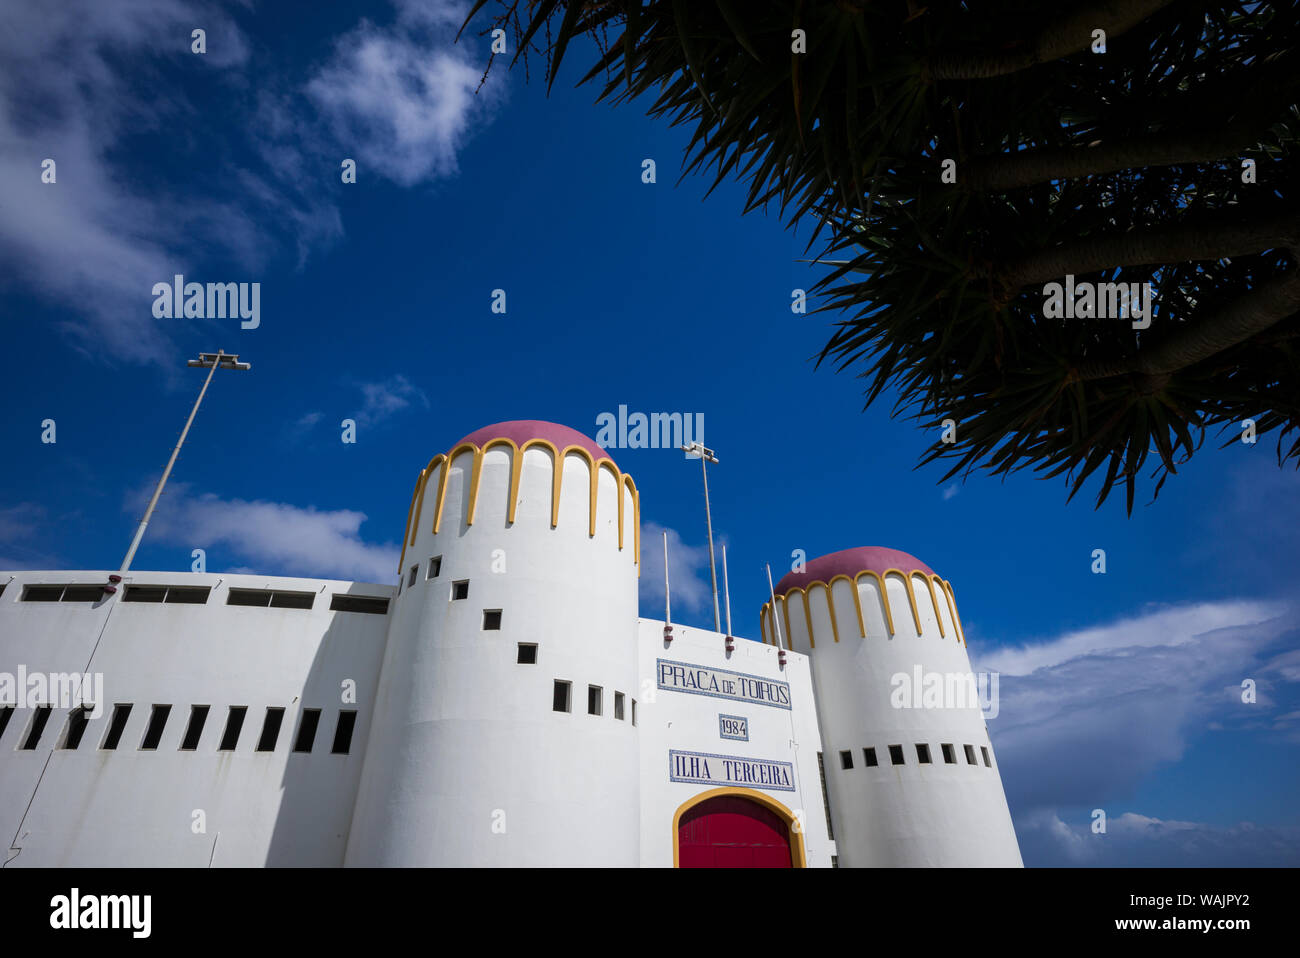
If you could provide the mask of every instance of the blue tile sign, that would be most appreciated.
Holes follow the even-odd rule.
[[[793,779],[793,767],[791,763],[717,754],[669,750],[670,781],[700,784],[740,786],[782,791],[796,791]]]
[[[730,740],[749,741],[748,721],[745,717],[723,714],[719,714],[719,732],[721,738]]]
[[[657,659],[657,684],[660,689],[710,696],[791,710],[790,690],[788,683],[721,669],[707,668],[680,662]]]

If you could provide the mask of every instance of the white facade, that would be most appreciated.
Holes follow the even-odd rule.
[[[986,726],[950,584],[907,555],[889,550],[851,550],[809,563],[809,575],[784,579],[801,583],[776,590],[777,621],[791,646],[810,655],[819,721],[826,752],[826,780],[842,867],[936,866],[943,867],[1022,867],[1022,860]],[[775,641],[770,603],[762,613],[764,641]],[[818,579],[817,563],[825,569],[833,571]]]
[[[996,767],[935,764],[841,770],[838,750],[926,741],[989,746],[980,713],[944,716],[890,708],[886,677],[922,656],[926,668],[970,669],[956,624],[938,638],[922,611],[922,635],[863,640],[855,619],[838,621],[835,643],[829,605],[792,615],[793,651],[780,653],[767,634],[772,620],[764,609],[765,644],[677,626],[638,617],[639,495],[633,481],[585,437],[553,424],[523,422],[487,427],[430,462],[417,481],[404,536],[399,587],[314,579],[184,573],[132,573],[114,594],[100,594],[107,572],[0,573],[0,702],[19,700],[0,716],[0,826],[9,838],[5,867],[88,865],[239,866],[281,865],[620,866],[672,867],[725,825],[722,807],[753,809],[795,866],[870,865],[1021,864]],[[80,712],[50,692],[24,697],[21,678],[71,673],[99,674],[104,684],[78,742]],[[871,639],[880,637],[870,602],[862,603]]]

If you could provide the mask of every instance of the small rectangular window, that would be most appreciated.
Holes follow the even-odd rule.
[[[624,720],[624,703],[625,697],[623,692],[616,691],[614,697],[614,716],[616,720]]]
[[[77,749],[83,737],[89,721],[89,713],[93,707],[84,705],[70,710],[66,731],[63,740],[62,749],[73,750]]]
[[[452,600],[460,600],[467,599],[469,590],[469,580],[457,580],[452,583]]]
[[[945,763],[950,764],[956,764],[955,751],[953,745],[944,743],[941,747]]]
[[[441,556],[437,556],[430,559],[428,564],[427,579],[432,579],[436,578],[440,575],[441,563]]]
[[[172,706],[155,704],[152,709],[150,720],[146,728],[146,732],[140,746],[140,750],[153,750],[157,748],[161,740]]]
[[[187,604],[206,604],[212,587],[170,586],[153,584],[129,585],[124,592],[122,601],[129,602]]]
[[[284,592],[276,591],[271,594],[270,608],[312,609],[314,605],[315,593],[307,592]]]
[[[593,686],[589,686],[588,691],[588,713],[592,715],[599,715],[603,714],[603,691],[601,687]]]
[[[340,611],[384,615],[388,614],[389,598],[379,597],[341,594],[333,594],[330,606],[330,611]]]
[[[35,708],[33,718],[26,738],[20,747],[24,750],[35,750],[37,746],[52,712],[52,707],[48,705],[40,705]]]
[[[571,683],[567,681],[555,680],[553,692],[553,711],[566,713],[570,711],[570,695]]]
[[[5,731],[12,717],[15,707],[13,706],[4,706],[0,708],[0,739],[2,739]]]
[[[191,715],[179,750],[193,751],[197,749],[210,708],[208,705],[193,705],[191,711]]]
[[[320,709],[304,709],[301,716],[299,727],[293,750],[294,752],[311,753],[321,713]]]
[[[278,739],[278,735],[283,719],[285,708],[277,707],[268,707],[264,721],[262,732],[255,750],[259,752],[273,752]]]
[[[331,750],[332,754],[349,754],[356,721],[357,712],[353,710],[341,710],[339,716],[334,739]]]
[[[97,602],[105,595],[102,585],[68,585],[62,597],[63,602]]]
[[[107,750],[113,750],[117,749],[126,726],[128,719],[133,707],[131,704],[115,704],[108,730],[100,748]]]
[[[418,564],[415,564],[410,567],[408,574],[407,586],[408,588],[414,585],[418,574]]]
[[[924,764],[931,764],[931,757],[928,744],[918,743],[916,747],[919,763]]]
[[[272,593],[267,590],[258,590],[231,588],[228,592],[227,604],[234,606],[268,607]]]
[[[889,745],[889,752],[892,765],[901,765],[905,764],[903,749],[901,745]]]
[[[851,750],[843,750],[839,752],[842,770],[849,770],[853,768],[853,760]]]
[[[126,588],[122,598],[122,602],[136,602],[163,603],[168,589],[164,586],[148,585],[131,585]]]
[[[635,699],[631,699],[631,724],[636,727],[637,724],[637,703]]]
[[[978,764],[972,744],[965,744],[964,749],[966,760],[968,765],[976,765]]]
[[[983,757],[984,765],[987,767],[992,767],[991,759],[989,751],[987,747],[981,745],[981,752]]]
[[[227,721],[219,747],[219,751],[235,751],[247,712],[247,706],[230,706]]]
[[[875,747],[867,747],[863,749],[864,763],[866,767],[874,767],[878,766],[878,762]]]
[[[538,647],[536,644],[522,643],[518,643],[517,664],[537,664]]]
[[[484,610],[483,615],[483,630],[488,631],[501,630],[502,610]]]
[[[64,590],[64,585],[26,585],[22,595],[22,601],[33,602],[56,602],[60,600]]]

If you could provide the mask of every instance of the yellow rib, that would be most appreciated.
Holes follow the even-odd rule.
[[[912,573],[912,576],[920,576],[925,583],[929,592],[933,607],[936,614],[936,618],[941,638],[946,635],[942,620],[934,593],[933,585],[928,576],[923,573],[917,571]]]
[[[877,581],[879,594],[880,594],[890,636],[895,635],[896,631],[892,616],[892,610],[883,578],[873,570],[865,570],[856,574],[854,578],[855,593],[857,580],[863,576],[870,576]]]

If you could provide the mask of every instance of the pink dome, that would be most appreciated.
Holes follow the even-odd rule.
[[[533,420],[517,420],[498,423],[480,428],[466,436],[451,448],[467,442],[480,446],[493,439],[507,438],[519,446],[532,439],[545,439],[561,450],[569,446],[578,446],[590,453],[595,460],[612,457],[593,440],[577,430],[553,422]]]
[[[895,569],[907,574],[917,571],[927,575],[934,574],[929,567],[908,553],[884,547],[858,547],[829,554],[807,562],[804,573],[792,572],[785,575],[775,587],[775,594],[782,596],[795,587],[805,587],[813,581],[829,582],[836,575],[846,575],[851,579],[859,573],[865,571],[873,571],[882,575],[886,570]]]

